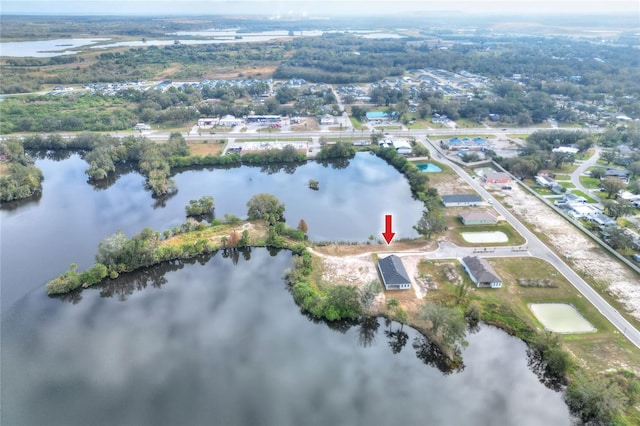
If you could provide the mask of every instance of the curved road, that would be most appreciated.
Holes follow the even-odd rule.
[[[527,241],[528,250],[532,256],[538,257],[547,261],[557,268],[574,286],[588,300],[624,335],[635,345],[640,348],[640,332],[575,272],[570,267],[514,216],[485,190],[477,181],[473,179],[460,167],[446,158],[430,140],[426,139],[426,143],[422,143],[433,153],[441,154],[438,160],[450,167],[460,176],[475,190],[487,200],[492,200],[493,206]]]
[[[594,154],[588,159],[581,163],[577,169],[571,174],[571,180],[575,187],[581,191],[588,195],[599,203],[601,202],[601,199],[590,191],[590,190],[582,185],[579,178],[590,167],[596,165],[598,160],[600,156],[600,148],[595,148]]]

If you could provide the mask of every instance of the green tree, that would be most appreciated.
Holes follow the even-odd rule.
[[[310,179],[308,183],[309,188],[313,190],[319,190],[319,181],[314,179]]]
[[[625,394],[617,383],[609,378],[598,375],[592,375],[581,370],[574,375],[574,377],[568,385],[566,400],[571,410],[576,413],[585,424],[602,425],[607,425],[612,424],[615,417],[628,404],[628,396]]]
[[[344,319],[355,319],[359,317],[361,312],[361,307],[358,289],[354,286],[349,286],[339,285],[329,287],[324,307],[324,315],[328,320],[333,321]]]
[[[272,226],[279,222],[284,222],[284,217],[285,205],[278,200],[274,195],[266,193],[261,193],[253,196],[247,203],[249,220],[264,220],[268,226]]]
[[[607,198],[611,198],[615,195],[622,189],[625,187],[625,183],[621,180],[615,177],[607,177],[601,180],[601,184],[602,188],[607,192]]]
[[[422,320],[430,323],[429,330],[433,333],[434,337],[443,343],[454,349],[461,345],[465,344],[464,339],[466,332],[466,324],[462,315],[458,309],[448,307],[432,302],[426,302],[419,308],[418,317]]]
[[[623,200],[618,201],[616,200],[604,200],[603,204],[605,208],[605,212],[614,219],[625,216],[631,215],[635,210],[635,208],[633,204],[627,200]]]
[[[592,170],[590,175],[592,178],[601,179],[604,177],[605,173],[605,169],[601,168],[596,168]]]
[[[381,284],[377,280],[373,280],[363,287],[360,292],[360,302],[362,306],[362,310],[364,314],[369,315],[371,314],[371,310],[376,297],[381,292],[382,288]]]
[[[612,248],[616,250],[625,250],[629,248],[633,245],[633,239],[623,228],[612,227],[606,230],[607,234],[605,239]]]
[[[208,215],[212,213],[215,205],[214,200],[211,196],[204,196],[197,200],[190,200],[188,205],[184,207],[187,216],[199,216]]]
[[[571,365],[569,354],[562,349],[559,336],[557,334],[549,332],[545,332],[536,335],[534,339],[530,343],[531,348],[539,353],[542,360],[545,364],[546,371],[554,377],[561,379],[563,379]]]
[[[436,209],[437,210],[425,210],[422,216],[418,222],[413,228],[420,234],[429,239],[430,239],[433,234],[441,232],[446,229],[446,223],[444,218],[440,210]]]
[[[627,166],[627,168],[631,173],[631,177],[640,176],[640,161],[634,161]]]
[[[615,151],[611,150],[606,150],[602,152],[601,157],[601,158],[609,164],[615,160],[616,156],[616,155]]]

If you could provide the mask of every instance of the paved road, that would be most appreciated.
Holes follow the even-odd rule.
[[[596,165],[598,160],[600,156],[600,148],[595,148],[594,154],[588,159],[581,163],[577,169],[571,174],[571,180],[574,185],[581,191],[588,195],[599,203],[601,202],[601,199],[590,191],[590,190],[582,185],[579,178],[589,167]]]
[[[426,139],[425,145],[433,154],[440,153],[439,161],[450,167],[455,171],[474,189],[487,200],[491,200],[494,208],[526,239],[529,253],[533,256],[546,260],[558,269],[577,289],[589,301],[622,333],[636,346],[640,348],[640,332],[603,298],[594,290],[559,257],[548,247],[543,243],[525,226],[493,197],[479,182],[472,178],[458,165],[448,160],[430,140]],[[554,214],[550,212],[546,214]]]

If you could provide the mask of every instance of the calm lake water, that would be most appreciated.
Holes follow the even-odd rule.
[[[367,154],[359,154],[344,167],[337,164],[324,166],[320,163],[312,162],[285,170],[274,168],[262,172],[260,167],[239,167],[228,169],[205,169],[179,172],[175,177],[179,190],[177,194],[163,203],[153,199],[148,191],[143,190],[144,180],[138,173],[130,172],[120,176],[110,187],[99,189],[87,183],[86,164],[77,154],[64,161],[38,160],[37,164],[44,172],[43,194],[39,201],[27,203],[13,210],[0,209],[2,227],[2,267],[0,274],[2,285],[2,307],[6,308],[29,291],[41,291],[45,282],[68,268],[70,263],[75,262],[83,269],[93,264],[97,246],[104,238],[120,229],[130,236],[142,230],[145,226],[161,231],[178,226],[185,221],[184,207],[191,200],[210,194],[214,198],[216,215],[222,217],[226,212],[246,218],[246,203],[253,195],[265,192],[272,193],[285,203],[287,223],[294,228],[303,217],[309,226],[309,238],[316,241],[366,241],[371,234],[380,239],[386,213],[393,213],[396,238],[409,238],[417,235],[412,227],[421,217],[422,204],[412,198],[408,184],[402,175],[377,157]],[[314,191],[307,187],[310,178],[320,181],[320,190]],[[31,259],[27,268],[25,259]]]
[[[79,52],[67,49],[84,46],[96,43],[100,41],[109,40],[105,38],[85,39],[59,39],[34,41],[6,42],[0,43],[0,56],[7,57],[51,57],[78,53]]]
[[[287,291],[283,276],[291,261],[291,254],[258,249],[230,256],[203,257],[184,263],[163,264],[63,298],[48,298],[43,284],[76,260],[82,269],[92,263],[98,241],[120,228],[130,235],[146,226],[166,230],[184,221],[183,208],[189,199],[209,194],[215,196],[217,213],[230,212],[244,217],[246,200],[258,192],[272,192],[287,204],[287,220],[294,225],[302,216],[309,224],[311,238],[362,239],[382,228],[383,213],[391,211],[398,215],[397,232],[408,236],[421,211],[402,176],[379,159],[367,154],[358,156],[344,169],[310,163],[296,169],[265,174],[257,168],[187,171],[175,176],[180,192],[160,206],[142,187],[144,179],[135,172],[124,174],[108,188],[98,189],[86,183],[85,164],[76,154],[64,161],[38,160],[46,176],[41,200],[0,212],[2,226],[1,425],[173,425],[180,424],[263,425],[388,425],[392,424],[495,425],[569,425],[570,417],[560,394],[545,387],[527,365],[526,345],[491,326],[468,336],[469,345],[463,352],[465,367],[462,371],[447,372],[433,346],[416,332],[382,320],[356,325],[315,323],[302,314]],[[309,177],[320,180],[320,192],[306,188]]]
[[[13,307],[3,322],[2,345],[2,423],[28,425],[176,425],[180,424],[261,425],[438,425],[569,425],[569,415],[560,395],[542,385],[527,366],[524,343],[488,326],[469,336],[470,345],[463,354],[466,367],[461,372],[443,373],[426,339],[405,326],[405,335],[398,339],[399,324],[386,325],[383,320],[364,326],[330,328],[326,324],[309,321],[295,305],[281,277],[290,263],[290,254],[282,252],[273,257],[266,249],[253,249],[248,262],[242,254],[236,262],[219,254],[187,265],[157,267],[140,274],[131,274],[115,285],[85,290],[75,302],[52,299],[40,292],[30,294]]]

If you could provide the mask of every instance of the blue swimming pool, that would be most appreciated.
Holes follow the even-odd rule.
[[[416,164],[416,165],[421,171],[429,173],[441,172],[443,170],[442,169],[434,164],[430,163],[419,163],[421,164]]]

